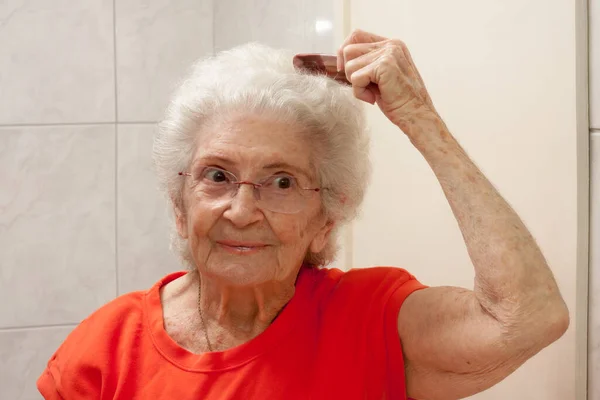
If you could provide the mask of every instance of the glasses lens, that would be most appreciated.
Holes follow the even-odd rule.
[[[194,190],[198,199],[215,207],[223,205],[233,197],[237,188],[237,185],[233,183],[237,180],[235,176],[229,172],[218,168],[208,167],[204,167],[194,182]]]
[[[302,210],[306,205],[307,197],[303,194],[304,190],[300,188],[295,178],[288,175],[274,175],[263,182],[259,189],[260,197],[260,202],[263,207],[271,211],[288,214],[296,213]]]
[[[311,190],[302,189],[294,177],[286,174],[278,174],[267,178],[254,187],[257,204],[260,208],[274,212],[286,214],[293,214],[301,211],[306,207],[308,199],[316,193]],[[236,195],[239,189],[238,179],[230,172],[215,167],[205,167],[195,180],[193,189],[198,199],[211,207],[219,207],[226,206]]]

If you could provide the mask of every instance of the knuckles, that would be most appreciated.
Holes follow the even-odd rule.
[[[406,45],[401,41],[396,39],[392,39],[384,43],[385,53],[393,57],[397,61],[405,59],[405,53]]]
[[[350,33],[349,38],[350,42],[354,43],[362,41],[361,39],[365,37],[367,34],[368,33],[360,29],[355,29]]]
[[[343,55],[345,60],[350,60],[350,61],[356,58],[360,55],[360,50],[359,46],[350,44],[350,45],[345,46],[343,49]]]

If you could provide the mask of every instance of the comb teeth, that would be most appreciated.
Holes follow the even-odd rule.
[[[342,71],[337,71],[337,56],[333,55],[310,53],[299,54],[294,57],[293,62],[294,66],[299,70],[318,75],[325,75],[339,83],[351,85]]]

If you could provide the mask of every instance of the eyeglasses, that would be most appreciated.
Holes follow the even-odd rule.
[[[254,189],[254,194],[258,207],[269,211],[286,214],[293,214],[302,211],[306,206],[309,199],[323,189],[319,188],[305,188],[300,186],[295,177],[282,173],[269,176],[256,183],[240,180],[231,172],[215,167],[202,167],[197,175],[187,172],[179,172],[179,175],[193,177],[192,189],[200,200],[214,207],[224,206],[231,202],[243,184],[252,185]]]

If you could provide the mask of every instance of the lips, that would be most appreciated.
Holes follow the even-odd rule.
[[[259,242],[241,241],[231,241],[228,240],[224,241],[217,241],[218,244],[224,245],[229,247],[244,248],[250,249],[255,248],[265,247],[268,245],[267,244]]]
[[[264,243],[260,242],[242,241],[217,241],[217,245],[223,250],[228,253],[239,256],[247,256],[259,253],[266,249],[268,245]]]

